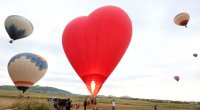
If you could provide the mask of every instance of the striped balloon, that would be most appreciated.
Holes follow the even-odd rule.
[[[11,58],[8,64],[8,72],[13,82],[17,88],[18,90],[22,90],[23,92],[24,93],[27,89],[33,85],[42,78],[47,71],[48,67],[48,65],[45,59],[38,55],[31,53],[21,53],[16,55]]]
[[[187,26],[188,22],[190,18],[189,14],[185,12],[181,13],[175,16],[174,20],[175,24],[182,26],[188,27]]]

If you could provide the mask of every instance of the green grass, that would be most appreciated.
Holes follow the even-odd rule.
[[[0,90],[0,110],[4,110],[8,108],[17,108],[17,110],[53,110],[53,108],[52,107],[48,105],[47,98],[49,98],[55,96],[61,98],[71,98],[73,102],[72,103],[74,104],[79,103],[81,107],[80,108],[79,110],[83,110],[83,102],[86,96],[65,96],[48,94],[34,93],[29,92],[25,93],[23,98],[19,99],[16,96],[22,93],[18,91],[6,90]],[[176,102],[170,101],[154,100],[128,99],[114,98],[116,102],[116,106],[117,110],[153,110],[153,107],[155,104],[158,105],[158,110],[200,110],[200,104],[184,102]],[[105,98],[97,97],[97,104],[98,110],[111,110],[111,105],[113,98]],[[92,105],[89,105],[87,110],[92,110]],[[27,98],[28,95],[31,98]],[[75,110],[73,107],[72,110]]]
[[[17,102],[13,104],[11,104],[13,105],[8,108],[15,108],[15,110],[50,110],[50,108],[47,103],[40,102],[36,101],[29,100],[27,101],[21,102]]]

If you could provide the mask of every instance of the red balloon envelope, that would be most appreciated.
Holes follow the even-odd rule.
[[[101,7],[92,12],[89,16],[82,16],[77,18],[73,20],[65,27],[62,38],[62,42],[65,53],[69,61],[76,72],[86,85],[92,96],[96,96],[101,88],[103,84],[112,72],[119,62],[127,49],[131,39],[132,33],[132,24],[130,19],[126,12],[121,9],[121,8],[113,6],[104,6],[106,7]]]

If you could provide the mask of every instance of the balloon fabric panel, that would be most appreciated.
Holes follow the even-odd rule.
[[[16,39],[20,39],[26,37],[25,32],[26,34],[25,29],[20,29],[15,26],[15,24],[11,24],[11,25],[5,27],[7,32],[8,32],[9,35],[11,39],[16,40]]]
[[[23,56],[27,57],[26,58],[31,60],[32,63],[33,61],[38,68],[39,66],[39,70],[46,69],[48,68],[47,62],[45,61],[40,60],[38,57],[33,54],[29,53],[22,53],[17,55],[12,58],[11,59],[8,64],[9,66],[10,64],[11,63],[15,61],[15,60]]]

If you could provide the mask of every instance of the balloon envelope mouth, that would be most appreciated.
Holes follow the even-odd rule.
[[[101,88],[103,84],[107,78],[107,77],[97,74],[88,74],[90,75],[86,75],[82,77],[82,79],[86,85],[87,87],[87,88],[91,94],[92,96],[96,96]]]

